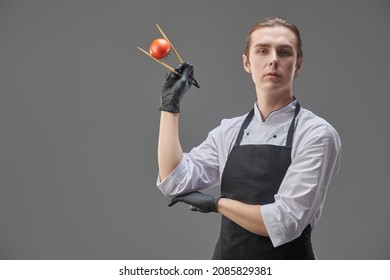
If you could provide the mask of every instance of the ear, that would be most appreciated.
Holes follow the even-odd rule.
[[[250,64],[248,57],[244,54],[243,55],[243,66],[245,70],[247,73],[251,73],[251,69]]]
[[[298,59],[295,67],[295,71],[294,76],[298,76],[301,71],[303,65],[303,61],[304,61],[303,57],[302,57]]]

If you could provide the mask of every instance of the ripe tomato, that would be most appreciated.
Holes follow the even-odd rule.
[[[159,59],[165,58],[169,53],[170,49],[170,45],[168,41],[164,39],[160,38],[156,39],[151,43],[151,44],[149,48],[150,53],[154,58]]]

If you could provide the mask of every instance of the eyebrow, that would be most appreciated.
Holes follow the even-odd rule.
[[[255,45],[254,44],[254,48],[266,47],[270,47],[272,45],[265,43],[259,43]],[[279,48],[286,48],[293,49],[293,46],[289,44],[283,44],[276,46]]]

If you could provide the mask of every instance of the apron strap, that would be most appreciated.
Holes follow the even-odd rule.
[[[248,114],[243,123],[241,127],[238,135],[236,139],[234,147],[238,147],[240,144],[245,130],[248,126],[252,119],[254,115],[254,108],[252,108],[252,109]],[[295,124],[296,116],[297,116],[299,112],[301,107],[298,101],[297,101],[295,109],[295,113],[292,121],[290,125],[287,137],[286,146],[288,147],[292,147],[292,143],[293,135],[295,128]]]
[[[248,114],[243,123],[241,127],[235,143],[234,147],[238,147],[240,144],[243,137],[244,131],[248,126],[252,119],[254,114],[254,108],[252,108],[252,109]]]
[[[292,147],[293,134],[295,130],[295,121],[297,116],[299,112],[301,107],[298,101],[297,101],[295,109],[295,113],[292,121],[290,125],[287,137],[286,146],[288,147]]]

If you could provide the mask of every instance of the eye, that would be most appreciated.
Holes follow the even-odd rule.
[[[283,56],[288,56],[292,55],[292,51],[288,49],[281,49],[279,52],[280,55]]]
[[[266,54],[267,53],[267,49],[263,48],[260,48],[256,50],[256,53],[261,54]]]

